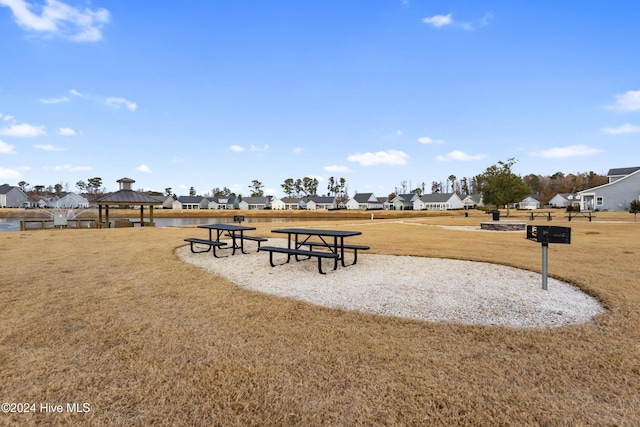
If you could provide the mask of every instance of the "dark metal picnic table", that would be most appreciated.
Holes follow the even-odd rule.
[[[276,229],[271,231],[275,233],[287,234],[288,244],[288,248],[297,250],[304,246],[311,246],[326,247],[332,252],[339,255],[342,267],[346,267],[344,259],[345,238],[363,234],[359,231],[331,230],[296,228],[287,228],[285,229]],[[308,241],[315,236],[317,239],[311,242]]]
[[[244,231],[252,230],[256,230],[255,227],[222,223],[199,225],[198,228],[209,229],[209,240],[220,242],[220,237],[224,234],[228,236],[232,239],[232,255],[235,255],[236,249],[240,249],[240,253],[247,254],[244,250]],[[213,230],[217,231],[215,240],[213,238]],[[239,239],[239,245],[237,242]]]

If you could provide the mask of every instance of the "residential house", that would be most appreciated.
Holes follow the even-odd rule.
[[[442,210],[461,209],[465,206],[457,193],[433,193],[424,195],[416,199],[413,203],[413,210]]]
[[[608,183],[612,183],[633,173],[639,170],[640,167],[628,167],[624,168],[614,168],[609,170],[607,174],[608,179]]]
[[[408,194],[404,194],[398,195],[389,202],[388,202],[389,209],[396,210],[409,210],[413,209],[413,203],[419,198],[418,194],[414,193],[410,193]]]
[[[307,201],[307,210],[323,210],[336,209],[337,205],[336,198],[332,196],[311,196]]]
[[[208,201],[205,197],[199,196],[180,196],[172,202],[172,209],[195,210],[208,208]]]
[[[522,201],[518,203],[518,208],[521,209],[527,209],[532,210],[541,208],[540,207],[540,203],[537,194],[531,194],[527,196],[522,200]]]
[[[483,206],[484,204],[482,200],[482,196],[479,192],[475,194],[464,195],[461,197],[463,205],[467,209],[472,209],[478,206]]]
[[[608,174],[609,182],[603,185],[578,192],[580,198],[580,207],[581,211],[593,211],[597,210],[606,211],[625,211],[629,209],[631,201],[636,200],[640,200],[640,167],[626,168],[610,169]]]
[[[295,210],[302,209],[306,208],[306,204],[302,198],[296,197],[281,197],[283,198],[273,200],[271,204],[272,209],[277,210]]]
[[[378,199],[373,193],[357,193],[344,204],[346,209],[351,210],[378,210],[383,208],[384,202],[381,203]]]
[[[558,193],[549,200],[549,206],[555,208],[564,208],[576,206],[579,206],[581,197],[578,193]]]
[[[173,195],[169,195],[171,196],[163,196],[163,201],[162,205],[161,205],[163,209],[172,209],[173,207],[173,203],[176,199],[177,201],[177,197]]]
[[[231,195],[221,196],[215,197],[211,197],[207,198],[208,202],[208,209],[219,210],[238,209],[239,205],[238,198],[233,194]]]
[[[15,186],[11,186],[7,184],[2,184],[4,185],[0,185],[0,208],[9,207],[9,208],[30,207],[31,203],[27,194],[20,188]]]
[[[56,201],[52,202],[53,206],[57,208],[68,209],[73,209],[80,208],[89,209],[89,201],[84,197],[75,193],[71,192],[70,193],[66,193],[57,199]]]
[[[270,208],[270,197],[244,197],[239,203],[239,210],[258,210],[263,209]]]

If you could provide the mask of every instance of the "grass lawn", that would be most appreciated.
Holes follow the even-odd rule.
[[[600,300],[608,312],[587,324],[552,329],[525,329],[424,322],[326,308],[247,290],[177,259],[173,250],[185,243],[182,239],[204,233],[193,228],[58,229],[0,233],[0,394],[2,402],[34,403],[35,413],[0,413],[0,425],[307,425],[640,425],[640,226],[629,213],[598,213],[593,223],[577,218],[568,223],[560,210],[551,223],[541,218],[529,222],[527,213],[512,211],[509,220],[572,227],[572,245],[550,245],[548,275],[574,284]],[[438,226],[476,226],[489,219],[485,213],[473,210],[467,218],[460,212],[434,214],[421,212],[364,214],[312,219],[299,213],[293,226],[309,225],[360,230],[359,243],[371,245],[371,253],[436,257],[491,262],[541,272],[541,246],[524,238],[524,232],[479,232]],[[270,231],[283,223],[256,222],[254,235],[274,237]],[[67,412],[67,403],[88,403],[86,413]],[[63,405],[63,413],[45,413],[40,405]],[[402,270],[389,276],[389,286],[403,282]],[[255,271],[257,282],[267,271]]]

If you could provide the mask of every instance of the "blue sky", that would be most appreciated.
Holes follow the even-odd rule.
[[[346,178],[350,196],[356,191],[386,196],[404,181],[414,189],[424,182],[429,193],[433,181],[475,176],[500,160],[517,159],[514,170],[521,175],[589,172],[605,174],[609,168],[639,166],[640,118],[640,2],[477,1],[359,0],[288,1],[274,0],[151,2],[115,0],[0,0],[0,183],[40,185],[67,184],[73,192],[77,181],[99,176],[108,190],[117,189],[116,180],[125,176],[136,180],[135,188],[161,191],[170,186],[177,195],[186,195],[192,185],[200,195],[222,186],[247,196],[253,179],[261,181],[267,194],[282,197],[281,184],[288,178],[317,177],[324,193],[329,176]]]

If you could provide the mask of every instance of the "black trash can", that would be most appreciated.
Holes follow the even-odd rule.
[[[500,211],[498,210],[494,210],[496,211],[492,211],[493,221],[499,221],[500,219]]]

